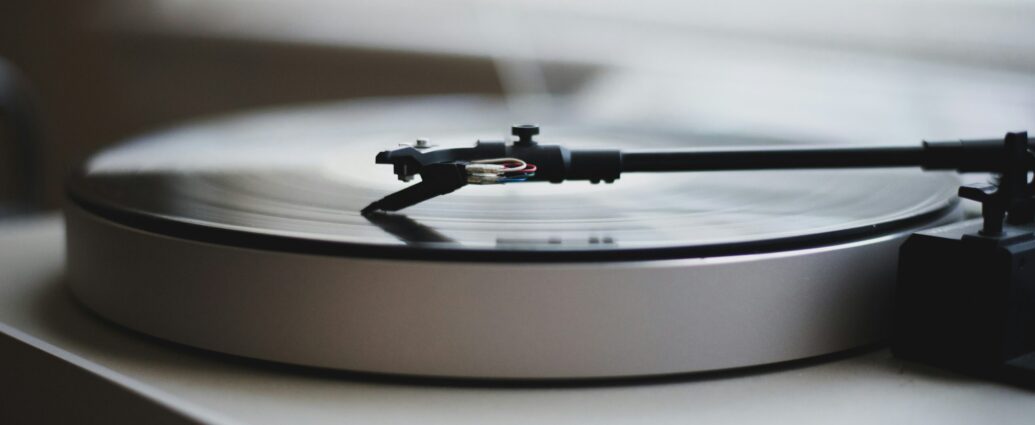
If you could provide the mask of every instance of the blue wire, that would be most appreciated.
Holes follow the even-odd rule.
[[[530,178],[536,174],[534,172],[520,177],[511,177],[498,180],[500,183],[523,182],[527,181],[529,177]]]

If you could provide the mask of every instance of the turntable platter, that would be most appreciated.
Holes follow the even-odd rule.
[[[764,364],[824,354],[868,344],[884,338],[899,243],[915,229],[957,219],[954,176],[899,170],[874,170],[627,174],[612,185],[525,183],[488,187],[469,186],[397,213],[364,218],[358,211],[374,200],[403,187],[388,167],[373,164],[376,152],[423,136],[442,146],[469,146],[518,120],[495,100],[454,97],[353,102],[269,110],[194,123],[144,136],[94,156],[70,182],[66,211],[69,287],[83,304],[111,321],[165,339],[220,352],[293,364],[370,372],[445,377],[512,379],[600,378],[683,373]],[[551,141],[571,147],[647,148],[810,144],[739,134],[698,134],[659,129],[603,127],[556,115],[541,122]]]
[[[508,121],[505,110],[491,101],[470,101],[440,120],[423,120],[385,130],[384,126],[412,120],[409,109],[379,116],[385,123],[371,123],[370,116],[355,113],[357,106],[323,106],[225,119],[147,137],[97,155],[71,185],[75,201],[102,216],[126,218],[151,231],[191,239],[292,251],[395,258],[476,259],[490,261],[566,261],[667,258],[767,251],[842,241],[897,229],[945,212],[954,205],[955,176],[896,169],[625,174],[616,184],[591,185],[587,182],[509,184],[502,186],[473,186],[403,211],[404,215],[366,218],[358,213],[365,205],[407,184],[396,180],[389,167],[373,163],[374,153],[423,136],[445,146],[464,146],[498,133],[491,124]],[[652,148],[738,146],[765,144],[801,145],[807,142],[736,135],[689,134],[617,128],[601,129],[563,122],[547,125],[552,141],[574,147]]]

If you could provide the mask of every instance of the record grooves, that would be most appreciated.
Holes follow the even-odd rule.
[[[389,232],[407,239],[408,244],[399,246],[382,246],[335,242],[253,233],[204,226],[92,202],[70,191],[68,197],[86,211],[113,222],[144,231],[166,236],[248,249],[258,249],[303,254],[386,259],[436,261],[543,263],[555,262],[642,261],[754,254],[802,249],[850,242],[861,239],[891,233],[941,219],[956,209],[957,202],[951,199],[941,208],[904,219],[833,232],[772,240],[763,240],[740,243],[659,248],[630,248],[610,247],[605,249],[505,250],[451,247],[454,243],[426,227],[401,214],[387,214],[370,220]],[[434,249],[421,249],[433,243]]]

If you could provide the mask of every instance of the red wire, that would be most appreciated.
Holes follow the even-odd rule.
[[[507,176],[518,176],[535,173],[537,170],[537,166],[530,164],[526,163],[524,168],[519,170],[511,171],[504,174]],[[511,161],[513,162],[506,162],[502,164],[506,167],[516,166],[522,163],[518,162]]]

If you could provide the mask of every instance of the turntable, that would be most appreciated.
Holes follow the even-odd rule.
[[[719,370],[801,359],[872,344],[888,338],[899,245],[916,230],[960,220],[954,174],[895,168],[831,170],[775,170],[624,174],[614,183],[472,185],[394,213],[362,214],[362,209],[386,194],[408,187],[372,154],[408,142],[418,150],[461,146],[501,133],[514,119],[493,100],[455,99],[451,101],[330,105],[270,111],[221,119],[149,135],[97,155],[70,181],[67,220],[69,286],[84,305],[112,322],[159,338],[223,353],[291,364],[376,373],[458,378],[529,379],[633,377]],[[621,147],[625,149],[751,149],[773,145],[805,149],[826,143],[738,134],[703,134],[606,126],[561,119],[544,122],[542,139],[574,149]]]

